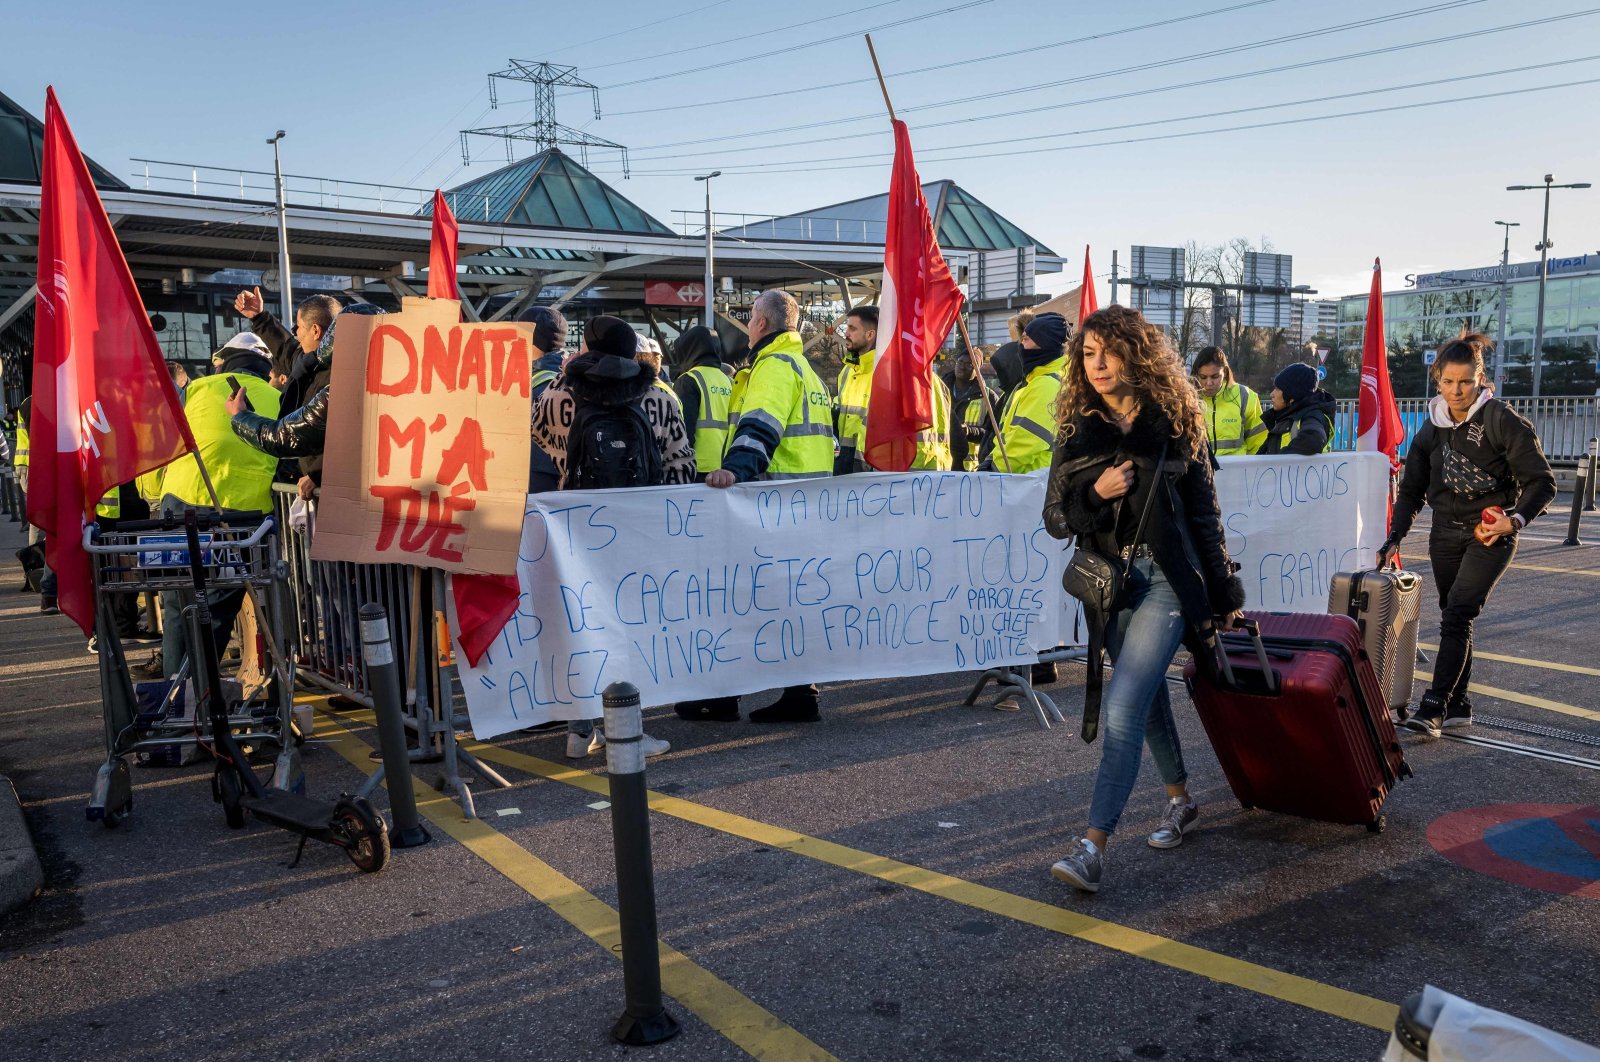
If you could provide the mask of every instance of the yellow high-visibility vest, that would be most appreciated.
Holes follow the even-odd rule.
[[[855,363],[846,363],[839,376],[839,393],[836,405],[838,413],[838,436],[841,454],[850,454],[852,471],[869,471],[873,469],[866,459],[866,418],[871,395],[876,350],[870,350],[860,355]],[[952,466],[950,439],[951,400],[949,390],[935,374],[932,378],[933,423],[929,428],[917,434],[917,445],[911,468],[917,470],[950,470]]]
[[[694,383],[698,394],[699,404],[696,424],[688,426],[692,432],[696,456],[697,471],[703,474],[719,469],[730,431],[730,410],[734,382],[718,367],[702,364],[691,367],[684,372]]]
[[[225,404],[231,390],[226,374],[217,374],[192,380],[185,393],[184,414],[223,508],[270,511],[272,482],[278,459],[253,448],[234,434]],[[194,506],[210,507],[212,501],[193,455],[184,455],[167,466],[163,480],[164,493]],[[273,419],[279,417],[281,394],[266,381],[248,374],[235,374],[256,413]]]
[[[1233,383],[1223,387],[1215,396],[1200,395],[1207,427],[1214,453],[1219,456],[1257,453],[1266,442],[1267,429],[1262,419],[1262,409],[1258,395],[1240,383]]]
[[[1040,366],[1027,374],[1025,381],[1008,396],[999,424],[1004,450],[1004,460],[998,445],[994,456],[995,468],[1005,472],[1008,459],[1010,472],[1023,473],[1050,466],[1055,436],[1053,404],[1062,386],[1066,359],[1064,355]]]
[[[803,341],[798,332],[787,331],[770,341],[755,357],[741,395],[739,421],[752,417],[766,424],[781,439],[768,464],[767,475],[772,478],[798,478],[830,474],[833,468],[834,448],[830,396],[803,353]]]

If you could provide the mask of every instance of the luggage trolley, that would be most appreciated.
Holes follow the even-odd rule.
[[[198,641],[193,635],[191,603],[183,616],[164,616],[167,623],[191,622],[189,650],[171,679],[134,685],[110,612],[115,595],[179,590],[192,600],[193,580],[182,517],[123,522],[113,531],[103,531],[93,524],[84,531],[84,546],[94,559],[97,638],[107,756],[96,775],[85,817],[115,828],[133,811],[130,756],[141,752],[186,763],[190,752],[213,741],[211,720],[200,703],[185,703],[189,677],[200,678],[194,658]],[[258,616],[271,677],[265,688],[239,689],[228,706],[227,727],[241,744],[277,746],[272,787],[297,792],[305,787],[292,718],[293,685],[283,652],[282,566],[277,553],[275,521],[259,513],[230,513],[223,519],[212,513],[198,515],[203,568],[207,587],[220,590],[253,588],[265,614]]]

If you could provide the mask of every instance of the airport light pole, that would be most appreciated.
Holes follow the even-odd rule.
[[[1496,220],[1495,224],[1503,227],[1504,239],[1501,267],[1498,320],[1498,329],[1494,369],[1494,379],[1497,392],[1504,392],[1506,330],[1509,293],[1509,248],[1510,228],[1519,227],[1520,223]]]
[[[1543,229],[1539,248],[1541,255],[1535,341],[1532,356],[1532,396],[1540,397],[1547,277],[1548,251],[1551,246],[1548,235],[1550,203],[1550,192],[1555,189],[1586,189],[1592,186],[1587,182],[1560,184],[1553,184],[1553,175],[1546,173],[1542,185],[1521,185],[1507,186],[1508,191],[1544,190]]]
[[[286,134],[281,128],[268,142],[274,149],[278,225],[280,290],[280,320],[286,323],[287,328],[293,321],[290,263],[287,232],[285,186],[281,164],[279,143]]]
[[[713,226],[711,202],[711,180],[721,175],[721,171],[714,171],[708,174],[694,177],[695,181],[705,183],[705,265],[703,298],[704,302],[704,324],[709,329],[715,332],[713,301],[713,275],[714,269],[713,246]]]

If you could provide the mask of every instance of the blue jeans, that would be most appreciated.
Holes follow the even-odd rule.
[[[1089,827],[1112,834],[1138,776],[1143,745],[1148,744],[1160,776],[1168,786],[1187,781],[1165,674],[1182,640],[1184,625],[1178,597],[1151,558],[1135,558],[1128,582],[1129,605],[1111,616],[1107,632],[1107,648],[1115,669],[1105,691],[1101,707],[1102,755],[1090,807]]]

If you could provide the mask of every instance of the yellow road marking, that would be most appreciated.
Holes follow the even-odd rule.
[[[1552,711],[1573,717],[1596,721],[1600,721],[1600,712],[1536,696],[1470,682],[1468,691],[1503,700]],[[1433,678],[1432,673],[1418,669],[1415,673],[1417,678],[1431,682]]]
[[[618,913],[581,886],[480,820],[465,820],[452,800],[424,786],[418,796],[418,811],[434,825],[594,941],[609,954],[620,959],[621,943]],[[663,941],[659,941],[662,989],[720,1034],[757,1059],[837,1061],[835,1057],[764,1008]],[[370,769],[369,746],[336,721],[320,737],[362,773]],[[324,703],[322,715],[330,721],[337,718]]]
[[[1528,570],[1549,573],[1574,574],[1595,577],[1600,577],[1600,571],[1593,570],[1575,569],[1536,565],[1514,562],[1508,566],[1515,569]]]
[[[1288,1002],[1384,1031],[1393,1030],[1398,1008],[1391,1003],[1231,957],[885,857],[855,849],[652,791],[649,795],[649,807],[656,812],[945,899],[983,911]],[[603,776],[473,741],[466,746],[475,756],[601,795],[609,793]]]
[[[1600,669],[1491,653],[1481,651],[1474,646],[1473,655],[1475,659],[1483,659],[1516,664],[1550,670],[1600,677]],[[1438,651],[1439,645],[1419,642],[1417,647],[1431,651]]]

